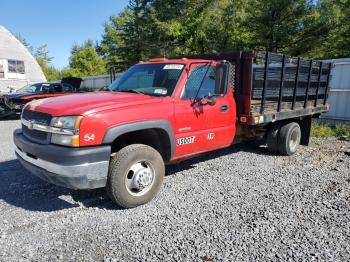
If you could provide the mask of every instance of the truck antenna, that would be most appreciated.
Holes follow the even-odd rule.
[[[199,93],[200,89],[201,89],[204,82],[206,76],[211,66],[213,61],[211,61],[207,63],[207,68],[205,73],[202,79],[199,87],[194,98],[192,103],[191,104],[192,106],[196,103],[197,97]]]

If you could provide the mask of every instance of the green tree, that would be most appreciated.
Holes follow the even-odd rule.
[[[33,53],[34,51],[34,49],[24,37],[19,33],[15,34],[14,34],[17,39],[27,48],[30,53]]]
[[[342,10],[340,17],[338,26],[339,30],[337,33],[339,37],[336,37],[335,49],[339,51],[336,55],[335,53],[334,56],[341,57],[349,57],[350,55],[350,26],[349,22],[350,12],[350,0],[338,0],[337,2],[339,10]]]
[[[151,56],[167,56],[176,54],[209,52],[213,50],[227,50],[231,48],[238,48],[246,44],[247,34],[241,26],[241,22],[246,16],[243,11],[243,7],[246,6],[247,0],[198,0],[194,1],[186,0],[132,0],[126,9],[117,16],[111,16],[105,26],[105,30],[98,51],[107,59],[110,64],[119,64],[122,69],[129,65],[137,62]]]
[[[101,43],[98,48],[99,53],[105,57],[110,65],[118,65],[121,71],[123,70],[128,66],[148,56],[151,43],[148,34],[152,29],[149,20],[150,0],[131,0],[127,8],[117,16],[111,16],[108,22],[105,23],[105,28]]]
[[[320,44],[318,44],[317,52],[314,52],[313,55],[318,58],[329,58],[350,57],[350,26],[349,22],[350,12],[350,0],[319,0],[317,7],[321,17],[322,17],[327,28],[327,33],[322,40]]]
[[[97,54],[95,46],[92,40],[87,40],[83,45],[79,46],[80,45],[75,45],[72,47],[69,65],[69,70],[66,69],[64,73],[66,75],[76,76],[80,77],[85,76],[89,76],[105,74],[106,72],[106,64],[102,57]]]
[[[39,61],[48,65],[49,64],[52,62],[53,57],[49,56],[49,52],[47,48],[47,44],[40,46],[39,47],[34,49],[33,54],[35,58]]]
[[[37,61],[41,68],[45,76],[48,81],[53,81],[61,79],[61,71],[53,66],[51,64],[53,57],[49,56],[49,53],[46,44],[38,47],[36,48],[30,45],[26,39],[20,34],[17,34],[16,37],[28,50],[34,57]]]
[[[312,58],[338,57],[350,55],[350,24],[348,20],[350,13],[350,0],[320,0],[316,1],[308,0],[131,0],[127,8],[118,15],[109,17],[109,21],[105,23],[105,30],[98,48],[99,53],[111,64],[118,64],[121,70],[130,65],[153,56],[166,56],[179,54],[198,53],[206,53],[215,50],[220,52],[231,50],[264,50],[285,53]]]
[[[39,61],[38,60],[39,65],[40,65],[47,80],[48,81],[53,81],[60,80],[62,78],[62,74],[61,70],[58,69],[51,65],[48,65],[43,63]]]
[[[247,11],[251,14],[246,25],[252,34],[250,46],[255,49],[277,52],[286,52],[293,50],[293,46],[297,44],[295,41],[300,33],[305,29],[303,22],[304,17],[308,15],[307,0],[252,0]]]
[[[187,1],[182,15],[172,20],[181,25],[180,33],[182,32],[180,39],[184,40],[182,44],[184,48],[183,53],[206,53],[215,50],[220,52],[230,50],[238,50],[245,49],[249,38],[249,34],[243,26],[244,21],[248,18],[244,11],[248,3],[246,0],[238,0],[234,1],[230,0],[217,0],[215,1],[201,0],[199,1]]]
[[[33,55],[36,59],[42,70],[45,76],[48,81],[52,81],[59,80],[61,77],[61,71],[53,66],[52,65],[52,61],[53,57],[49,56],[49,52],[48,51],[46,43],[45,45],[40,46],[37,48],[33,48]]]

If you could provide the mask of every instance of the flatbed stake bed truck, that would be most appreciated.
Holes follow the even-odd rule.
[[[170,163],[202,153],[228,147],[235,143],[250,140],[258,140],[264,142],[270,151],[283,155],[291,155],[296,151],[299,144],[308,145],[312,117],[318,117],[320,113],[328,111],[327,101],[331,64],[315,61],[309,61],[280,54],[252,52],[233,52],[227,53],[153,59],[133,66],[112,83],[107,92],[76,94],[30,102],[24,108],[21,116],[22,128],[14,131],[14,139],[16,155],[22,165],[32,173],[51,183],[74,189],[89,189],[106,187],[109,197],[121,207],[130,208],[149,202],[157,193],[161,187],[165,171],[164,163]]]

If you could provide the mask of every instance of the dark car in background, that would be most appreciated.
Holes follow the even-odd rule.
[[[82,79],[80,78],[68,77],[70,78],[64,78],[61,82],[53,83],[36,83],[25,86],[14,93],[11,93],[0,95],[0,118],[3,118],[20,113],[24,105],[30,101],[35,100],[51,97],[60,96],[69,94],[79,92]]]

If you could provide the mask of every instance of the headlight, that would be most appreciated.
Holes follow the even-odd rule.
[[[51,121],[52,132],[51,139],[51,143],[56,144],[62,145],[66,146],[79,147],[79,133],[80,123],[82,119],[82,116],[66,116],[62,117],[54,117]]]
[[[80,116],[65,116],[63,117],[54,117],[51,121],[51,126],[59,128],[72,129],[72,130],[77,129],[79,129],[81,118]]]

